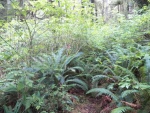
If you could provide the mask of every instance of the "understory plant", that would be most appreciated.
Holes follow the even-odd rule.
[[[94,75],[92,78],[92,88],[86,93],[88,94],[92,93],[94,97],[95,96],[102,96],[102,100],[105,99],[107,100],[107,98],[103,97],[107,95],[110,100],[105,107],[103,106],[102,105],[100,110],[102,113],[109,112],[116,113],[133,112],[144,113],[149,112],[148,104],[150,101],[149,99],[150,95],[149,88],[150,90],[149,81],[149,57],[148,53],[149,47],[147,46],[143,46],[134,44],[134,45],[125,47],[117,46],[111,50],[107,50],[107,51],[103,53],[107,56],[103,57],[98,57],[98,61],[100,64],[99,68],[102,70],[100,74]],[[142,97],[146,97],[147,98],[142,98]]]
[[[71,98],[73,98],[77,99],[77,97],[72,95],[68,93],[68,90],[73,87],[78,87],[86,91],[88,90],[87,84],[76,76],[77,74],[82,72],[83,68],[76,65],[75,60],[80,58],[82,54],[83,53],[77,53],[69,56],[65,53],[65,49],[63,48],[58,50],[58,52],[47,55],[46,54],[39,57],[33,58],[34,62],[32,66],[30,67],[25,66],[13,68],[7,68],[7,70],[5,70],[6,75],[4,76],[6,77],[1,80],[0,89],[1,93],[0,94],[2,98],[1,97],[0,107],[1,112],[9,113],[23,112],[21,113],[26,112],[32,113],[37,112],[60,112],[58,111],[65,112],[65,113],[71,110],[71,106],[73,105]]]
[[[98,112],[103,113],[129,113],[127,112],[148,113],[150,110],[149,106],[150,100],[150,45],[149,41],[150,35],[150,10],[144,10],[144,13],[140,15],[136,13],[132,15],[134,17],[126,19],[123,15],[118,16],[116,19],[109,22],[103,22],[103,18],[94,16],[94,7],[86,0],[82,1],[82,3],[78,5],[75,1],[59,0],[49,0],[50,2],[46,0],[38,0],[34,1],[28,0],[24,7],[20,7],[18,2],[15,0],[12,5],[15,11],[15,18],[3,24],[0,20],[0,65],[3,69],[3,76],[0,75],[0,113],[60,113],[64,112],[65,113],[70,112],[74,104],[73,100],[79,98],[69,92],[71,89],[76,88],[81,89],[88,94],[92,94],[92,97],[101,97],[101,103]]]

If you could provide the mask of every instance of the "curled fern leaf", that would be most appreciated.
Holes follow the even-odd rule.
[[[123,98],[133,93],[138,93],[140,91],[136,90],[124,90],[126,91],[122,92],[121,97]]]
[[[110,91],[108,89],[102,88],[94,88],[90,90],[85,94],[94,93],[98,93],[97,96],[104,94],[106,94],[113,98],[115,101],[118,101],[118,97]]]
[[[124,113],[130,110],[132,110],[132,108],[130,107],[119,107],[114,109],[110,112],[113,113]]]

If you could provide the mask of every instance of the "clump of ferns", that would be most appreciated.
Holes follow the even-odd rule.
[[[118,107],[112,111],[114,112],[112,113],[121,113],[132,110],[133,111],[135,111],[137,109],[142,109],[141,106],[141,98],[140,96],[143,91],[139,89],[142,88],[146,88],[143,90],[150,88],[146,85],[142,84],[141,83],[139,87],[138,88],[138,84],[129,84],[128,81],[126,85],[126,81],[124,82],[123,80],[125,79],[122,77],[116,77],[114,76],[110,77],[106,75],[95,75],[92,80],[93,88],[87,92],[87,94],[92,93],[94,97],[95,96],[105,96],[107,95],[113,101],[109,102],[112,103],[113,106],[114,104]],[[121,82],[123,82],[123,84],[118,84]],[[131,85],[128,87],[127,87],[128,85],[127,84]],[[131,76],[131,80],[133,79]],[[124,85],[124,86],[121,85],[125,84]]]
[[[94,88],[103,87],[108,88],[106,87],[112,83],[115,83],[116,79],[112,77],[110,77],[106,75],[96,75],[92,77],[92,87]]]
[[[91,94],[92,92],[92,95],[98,97],[100,96],[101,98],[100,108],[99,111],[107,113],[107,111],[110,111],[113,107],[111,107],[113,106],[116,104],[114,104],[116,101],[117,103],[119,98],[108,88],[111,84],[112,87],[114,82],[115,84],[115,79],[112,77],[110,77],[106,75],[96,75],[92,77],[92,89],[90,89],[87,93],[87,94]],[[110,106],[111,102],[112,104],[112,106],[111,105]]]

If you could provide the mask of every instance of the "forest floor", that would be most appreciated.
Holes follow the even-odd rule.
[[[112,101],[110,97],[104,95],[99,97],[92,97],[85,94],[82,90],[78,89],[74,89],[70,92],[75,95],[79,98],[79,101],[74,100],[73,102],[74,104],[74,109],[70,112],[73,113],[110,113],[110,112],[114,107],[115,109],[115,106],[111,107],[110,105],[111,101]]]

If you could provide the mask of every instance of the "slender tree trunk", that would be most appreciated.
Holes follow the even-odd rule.
[[[95,0],[91,0],[91,3],[95,3]]]
[[[15,16],[14,11],[11,5],[11,0],[7,0],[7,21],[11,21],[12,17],[14,17]]]
[[[22,7],[24,6],[24,0],[19,0],[19,6]]]
[[[0,20],[7,20],[7,1],[0,1],[1,5],[2,3],[3,8],[0,9]]]
[[[105,15],[104,9],[105,11],[105,0],[103,0],[102,3],[102,15],[103,19]]]

